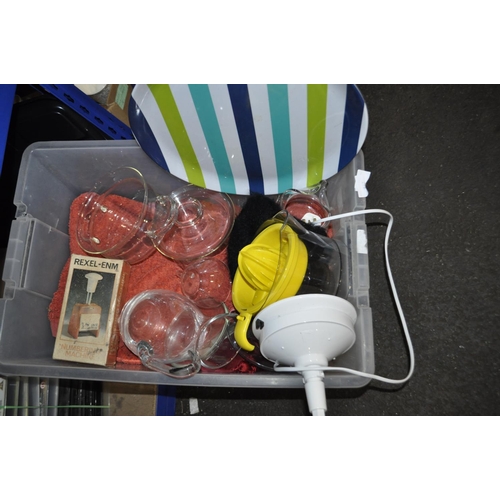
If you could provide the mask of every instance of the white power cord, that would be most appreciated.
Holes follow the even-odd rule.
[[[331,216],[314,221],[314,224],[320,224],[325,222],[358,215],[371,214],[383,214],[388,215],[390,219],[387,228],[384,246],[386,267],[391,289],[401,321],[409,351],[410,365],[408,373],[406,377],[402,379],[391,379],[348,368],[340,367],[321,366],[293,367],[280,367],[277,361],[274,366],[274,371],[289,372],[322,371],[343,372],[392,384],[402,384],[408,381],[411,377],[414,371],[415,364],[413,347],[408,328],[400,302],[390,267],[388,249],[389,239],[394,219],[391,213],[385,210],[379,209],[365,209]]]

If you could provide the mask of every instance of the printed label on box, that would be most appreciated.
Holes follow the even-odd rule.
[[[129,272],[129,265],[124,261],[72,255],[69,270],[53,355],[54,359],[73,361],[108,366],[115,364],[117,347],[119,342],[119,335],[117,323],[117,317],[120,311],[121,303]]]
[[[100,314],[82,314],[80,318],[80,331],[90,331],[99,329],[100,319]]]

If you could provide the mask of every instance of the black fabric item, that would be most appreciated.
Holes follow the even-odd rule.
[[[241,249],[252,242],[259,228],[266,220],[270,219],[280,211],[280,206],[272,199],[264,195],[256,194],[249,197],[236,218],[228,242],[228,266],[230,273],[231,279],[233,279],[238,266],[238,255]]]
[[[238,266],[238,255],[241,249],[252,242],[256,235],[261,225],[266,221],[273,218],[281,209],[278,203],[265,195],[255,194],[248,198],[235,220],[233,228],[228,241],[228,263],[231,279],[233,279]],[[326,236],[326,231],[321,227],[310,224],[303,221],[299,221],[307,230]]]

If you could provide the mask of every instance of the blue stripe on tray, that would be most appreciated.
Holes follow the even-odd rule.
[[[233,174],[226,150],[214,107],[208,85],[204,84],[190,84],[189,88],[209,150],[219,178],[221,192],[233,193],[235,190],[235,184]]]
[[[358,151],[359,138],[363,116],[364,106],[364,101],[360,96],[358,91],[354,85],[348,84],[346,91],[346,103],[344,117],[343,130],[339,163],[339,170],[346,166],[355,156]]]
[[[293,185],[292,152],[291,145],[290,118],[288,95],[288,85],[284,84],[270,84],[268,87],[268,94],[271,118],[278,183],[278,192],[283,192],[288,189]]]
[[[148,121],[136,102],[133,96],[130,98],[129,109],[129,118],[131,126],[136,136],[141,138],[141,148],[159,165],[166,170],[170,171],[157,140],[156,136],[153,132]]]
[[[228,84],[228,88],[239,138],[245,163],[245,167],[248,175],[250,189],[250,193],[264,193],[264,185],[261,165],[257,142],[247,84]]]

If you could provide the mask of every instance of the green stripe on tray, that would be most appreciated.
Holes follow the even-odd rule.
[[[210,153],[216,169],[219,179],[221,192],[233,193],[235,190],[235,184],[232,171],[219,125],[208,85],[204,84],[191,84],[189,87],[190,91]]]
[[[325,145],[326,115],[327,105],[328,85],[324,84],[311,84],[307,86],[307,114],[308,158],[308,167],[307,182],[309,187],[318,183],[322,180],[323,176]]]
[[[202,187],[206,186],[202,171],[198,160],[189,138],[171,90],[170,85],[163,85],[153,84],[148,86],[154,97],[180,157],[185,169],[188,181],[193,184]]]

